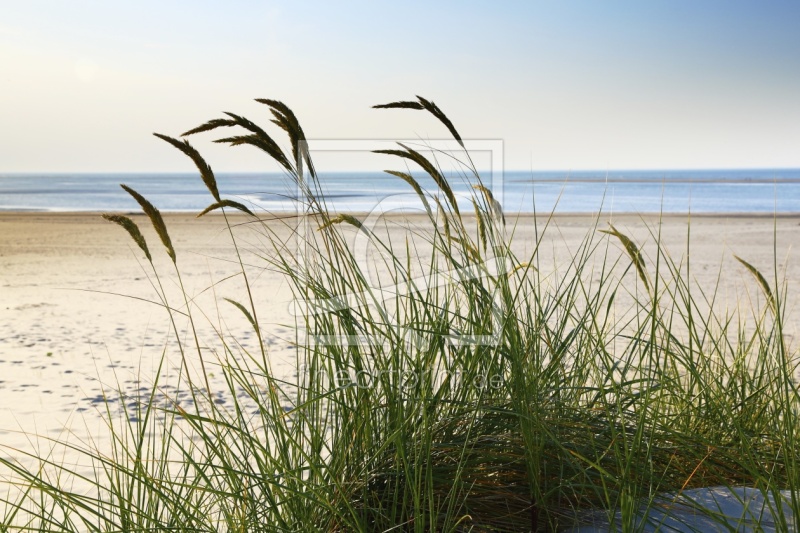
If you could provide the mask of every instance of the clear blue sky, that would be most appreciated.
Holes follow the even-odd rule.
[[[708,0],[465,2],[406,2],[136,1],[2,1],[0,24],[0,172],[53,171],[191,171],[191,162],[150,134],[155,131],[174,135],[229,110],[265,123],[267,109],[251,100],[256,97],[281,99],[296,111],[309,137],[329,139],[442,138],[446,132],[438,123],[419,112],[371,110],[370,105],[421,95],[433,100],[449,115],[465,138],[505,140],[506,169],[800,167],[800,1]],[[211,146],[212,134],[195,141],[217,171],[274,170],[261,156],[248,150]]]

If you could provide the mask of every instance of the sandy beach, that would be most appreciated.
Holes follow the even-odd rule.
[[[179,361],[169,348],[173,343],[166,309],[152,301],[157,299],[152,272],[143,255],[121,228],[102,220],[97,213],[0,213],[0,440],[4,446],[26,448],[29,438],[18,430],[54,437],[62,436],[66,426],[79,438],[103,429],[95,413],[117,389],[146,391],[167,345],[168,371],[175,371]],[[690,227],[691,272],[700,286],[711,291],[720,280],[720,305],[732,306],[742,297],[762,298],[751,276],[732,256],[736,254],[760,269],[771,283],[773,279],[773,258],[777,250],[777,268],[789,283],[788,316],[796,320],[795,306],[800,269],[795,250],[800,216],[692,216],[671,215],[661,218],[661,241],[676,261],[685,255]],[[193,297],[201,337],[212,338],[216,330],[230,331],[244,350],[256,349],[257,341],[241,314],[221,299],[225,297],[247,302],[227,227],[220,215],[197,219],[189,214],[164,215],[178,256],[177,260],[186,293]],[[236,217],[235,234],[242,248],[256,301],[256,306],[275,373],[292,374],[294,368],[289,291],[280,274],[268,269],[258,254],[269,253],[260,234]],[[539,253],[558,270],[594,225],[594,215],[558,215],[551,221]],[[144,215],[132,215],[148,240],[159,275],[174,308],[183,307],[178,277]],[[641,245],[646,257],[652,257],[658,218],[616,214],[612,219],[600,216],[599,228],[606,228],[608,220]],[[522,216],[514,222],[514,245],[522,257],[532,251],[536,228],[541,231],[548,219]],[[290,236],[288,225],[271,222],[278,235]],[[612,241],[611,255],[624,253],[618,242]],[[796,323],[786,325],[789,332],[798,331]]]

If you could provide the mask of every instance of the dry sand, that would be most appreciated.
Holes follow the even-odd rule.
[[[171,332],[165,308],[147,301],[156,299],[151,272],[142,254],[120,227],[103,221],[98,214],[0,213],[0,445],[26,448],[28,438],[17,430],[64,438],[63,427],[70,427],[79,439],[103,430],[95,411],[103,406],[103,389],[147,390]],[[722,305],[733,305],[746,289],[753,298],[761,297],[748,272],[732,258],[738,254],[773,279],[773,257],[777,248],[777,265],[790,284],[790,309],[800,281],[800,266],[792,245],[799,242],[800,215],[778,217],[741,215],[692,217],[663,216],[661,240],[674,258],[680,259],[687,250],[687,228],[691,227],[691,270],[701,286],[711,289],[719,278],[722,283]],[[228,297],[247,302],[223,218],[212,215],[199,220],[190,215],[172,214],[165,216],[176,249],[184,287],[208,318],[200,317],[202,336],[214,336],[208,320],[221,330],[230,329],[246,349],[255,349],[257,342],[242,316],[221,298]],[[292,318],[289,314],[290,291],[280,275],[272,271],[252,251],[266,252],[252,228],[245,225],[235,228],[245,250],[258,311],[275,370],[288,376],[293,373]],[[558,269],[592,228],[593,215],[558,215],[552,223],[540,252]],[[144,231],[173,306],[182,304],[176,275],[159,242],[143,215],[133,217]],[[644,253],[652,255],[654,238],[646,227],[657,228],[657,219],[615,214],[613,224],[643,246]],[[524,216],[516,222],[515,248],[523,255],[534,247],[534,217]],[[166,369],[173,372],[179,361],[172,353]],[[614,240],[612,252],[623,253]],[[797,324],[789,323],[787,330],[797,331]],[[288,238],[289,230],[279,229],[278,233]],[[609,217],[602,217],[600,227],[605,227]],[[540,231],[546,218],[536,220]]]

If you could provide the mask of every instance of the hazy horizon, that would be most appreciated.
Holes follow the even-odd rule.
[[[95,0],[72,3],[38,0],[5,4],[0,29],[0,84],[0,173],[190,172],[191,162],[151,134],[157,132],[175,136],[228,110],[270,127],[268,110],[253,98],[278,98],[294,109],[310,139],[443,139],[448,133],[432,116],[409,110],[374,110],[371,105],[423,96],[437,103],[466,139],[503,140],[505,169],[520,171],[763,169],[800,169],[800,3],[785,0],[763,3],[740,1],[601,3],[591,1],[482,3],[382,3],[266,2],[109,4]],[[275,169],[257,150],[213,145],[214,132],[191,139],[217,172],[255,172]],[[318,161],[321,170],[381,170],[387,161],[377,158],[355,164],[344,157]]]
[[[582,168],[578,169],[560,168],[539,168],[533,169],[505,168],[502,172],[517,174],[530,173],[534,174],[557,173],[632,173],[676,173],[697,172],[701,173],[714,172],[790,172],[795,173],[800,171],[800,165],[792,167],[730,167],[644,168]],[[7,172],[0,170],[0,178],[8,176],[37,175],[41,176],[78,175],[135,175],[150,174],[199,175],[192,166],[179,170],[149,170],[141,171],[119,170],[67,171],[40,171],[32,170]],[[222,169],[215,171],[215,175],[236,174],[269,175],[286,174],[284,170],[271,169],[229,170]],[[316,171],[321,174],[329,173],[334,174],[385,174],[390,180],[391,176],[383,170],[359,169],[327,169],[323,168]],[[488,169],[477,169],[479,174],[492,171]],[[412,170],[412,174],[425,174],[420,170]]]

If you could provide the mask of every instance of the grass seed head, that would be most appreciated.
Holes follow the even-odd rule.
[[[195,148],[191,146],[189,142],[185,140],[179,140],[162,134],[154,133],[155,136],[169,143],[192,159],[198,169],[205,184],[212,195],[217,201],[221,201],[215,177],[211,168]]]
[[[103,214],[102,216],[104,219],[117,224],[124,228],[144,253],[148,261],[152,263],[152,258],[144,236],[141,233],[137,225],[129,218],[123,215],[109,214]]]
[[[169,256],[174,264],[176,261],[176,255],[169,236],[166,226],[160,213],[151,203],[140,194],[128,186],[121,184],[121,187],[133,197],[140,205],[145,213],[148,217],[166,249]]]

